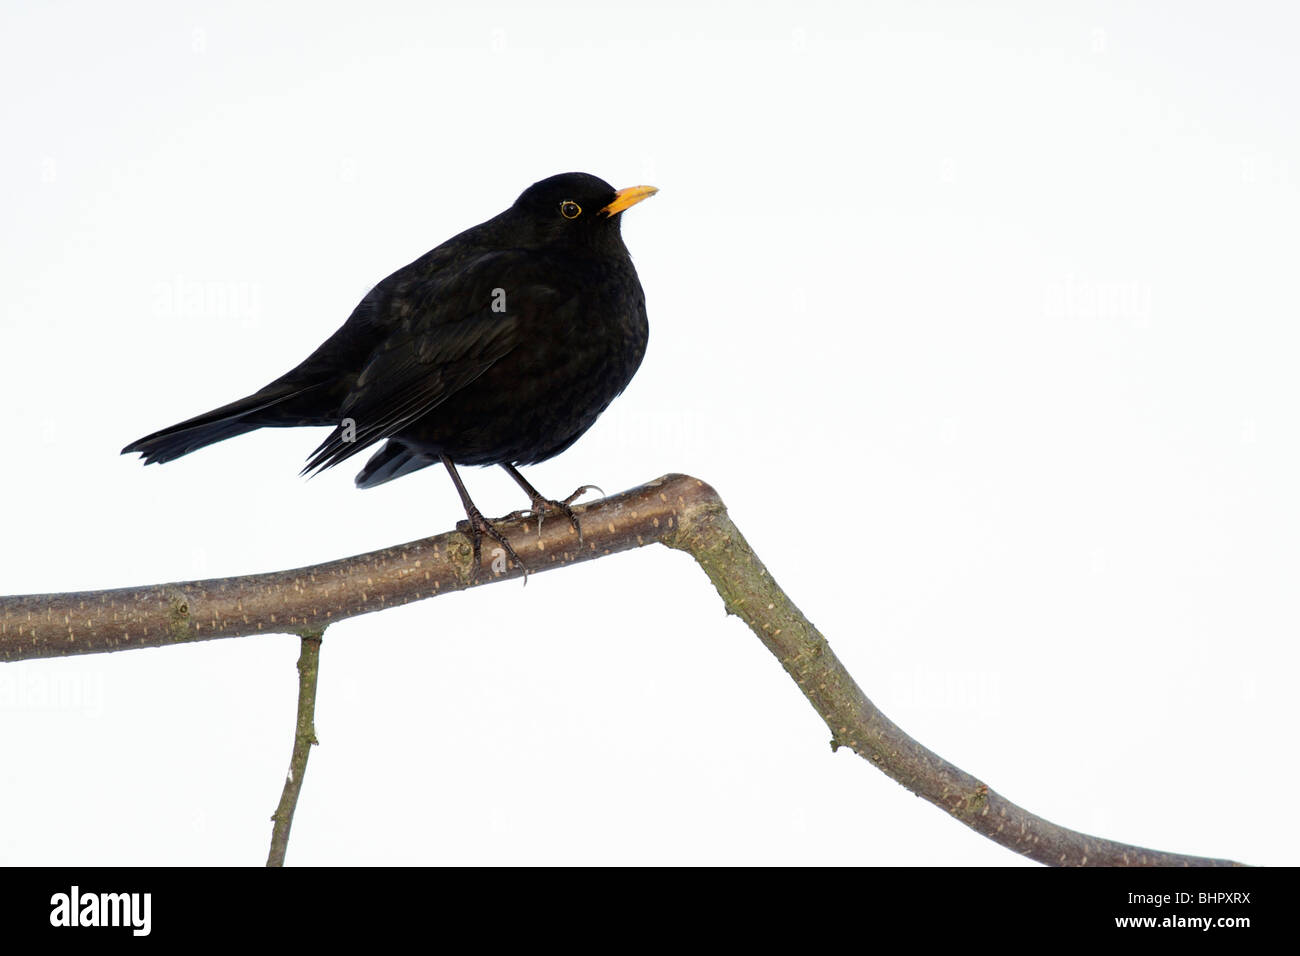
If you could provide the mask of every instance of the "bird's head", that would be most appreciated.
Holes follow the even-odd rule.
[[[508,212],[513,227],[526,235],[528,244],[566,246],[616,250],[622,248],[619,232],[621,212],[657,192],[656,187],[636,186],[618,190],[599,178],[585,173],[564,173],[537,182],[523,192]]]

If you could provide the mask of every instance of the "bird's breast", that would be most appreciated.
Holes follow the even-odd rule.
[[[518,342],[472,382],[403,431],[403,438],[464,464],[533,463],[556,455],[583,434],[633,377],[643,358],[648,340],[648,325],[643,291],[629,263],[626,269],[616,265],[584,269],[579,276],[555,276],[555,295],[542,302],[511,302],[510,289],[505,289],[505,314],[516,318]]]

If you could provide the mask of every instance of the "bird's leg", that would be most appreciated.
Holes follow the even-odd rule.
[[[582,531],[578,518],[570,506],[572,502],[589,490],[604,491],[593,485],[583,485],[567,498],[562,501],[557,501],[545,498],[532,486],[514,466],[504,462],[502,466],[530,498],[532,509],[538,520],[538,531],[540,536],[544,515],[548,509],[563,512],[571,522],[577,533],[579,548],[583,543]]]
[[[481,568],[481,539],[485,534],[500,544],[512,561],[523,570],[526,582],[528,572],[526,567],[506,538],[482,514],[473,503],[451,459],[443,453],[440,458],[452,478],[465,509],[473,548],[473,574],[477,575]]]

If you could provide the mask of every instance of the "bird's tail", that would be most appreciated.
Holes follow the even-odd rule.
[[[439,460],[436,456],[416,450],[396,439],[389,439],[380,451],[373,455],[355,479],[356,486],[363,489],[376,486],[433,464]]]
[[[140,453],[146,464],[167,462],[209,445],[263,427],[320,424],[325,423],[293,415],[286,406],[301,395],[318,387],[319,383],[308,385],[284,383],[273,383],[258,392],[216,409],[148,435],[124,447],[122,454]]]

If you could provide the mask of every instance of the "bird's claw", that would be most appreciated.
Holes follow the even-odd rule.
[[[471,576],[476,577],[482,572],[481,559],[481,541],[485,535],[499,544],[512,562],[523,571],[525,585],[527,581],[528,570],[505,536],[495,528],[494,524],[483,516],[481,512],[475,508],[467,512],[467,521],[457,522],[457,530],[471,538],[473,553]]]
[[[581,525],[576,514],[570,506],[572,502],[589,490],[600,490],[596,485],[583,485],[562,502],[544,498],[539,495],[531,495],[531,508],[527,511],[518,511],[507,517],[520,518],[532,515],[537,518],[538,534],[540,536],[545,515],[549,511],[557,511],[562,513],[568,518],[575,530],[579,547],[583,546],[583,535]]]
[[[588,491],[598,491],[603,497],[605,493],[601,487],[589,484],[587,484],[580,487],[563,501],[562,504],[567,506],[580,497]]]

